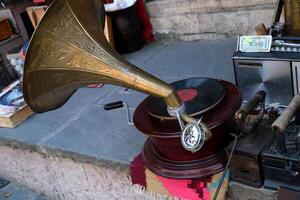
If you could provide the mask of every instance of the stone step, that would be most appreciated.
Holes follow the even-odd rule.
[[[2,175],[11,180],[27,187],[35,190],[39,193],[43,193],[48,197],[57,200],[66,200],[85,199],[96,200],[101,199],[105,200],[116,199],[164,199],[166,198],[146,191],[142,188],[138,186],[132,186],[127,169],[124,167],[109,165],[105,166],[100,162],[85,162],[70,158],[43,154],[20,148],[12,148],[12,146],[0,146],[0,156],[3,160],[0,165],[0,171]],[[19,200],[18,191],[25,189],[21,187],[8,186],[1,191],[10,193],[13,200]],[[45,200],[40,196],[34,196],[35,193],[24,193],[25,200]],[[17,190],[15,195],[14,189]]]
[[[189,40],[210,39],[233,37],[240,35],[255,34],[255,26],[261,23],[265,23],[268,28],[270,26],[273,18],[275,8],[276,0],[252,0],[248,1],[238,0],[188,0],[160,0],[158,1],[151,1],[146,4],[153,27],[156,35],[164,38],[171,39]]]
[[[176,198],[158,195],[148,191],[137,185],[132,186],[128,171],[128,167],[123,167],[111,165],[104,165],[100,162],[86,162],[64,157],[43,154],[23,149],[13,148],[10,146],[0,146],[0,156],[5,161],[0,164],[0,172],[5,174],[12,180],[19,183],[10,184],[0,190],[0,200],[46,200],[50,199],[61,200],[87,199],[92,200],[128,199],[163,200],[167,199],[171,200]],[[273,200],[277,199],[277,192],[275,191],[262,188],[253,188],[234,182],[230,182],[227,196],[228,200],[249,200],[253,199],[268,200]],[[26,185],[26,188],[19,185]]]

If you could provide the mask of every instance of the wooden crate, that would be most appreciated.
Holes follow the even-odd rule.
[[[14,35],[13,29],[12,28],[9,22],[8,18],[2,18],[4,19],[0,19],[0,41],[2,41],[12,36],[13,35]]]
[[[36,28],[41,20],[47,8],[47,6],[32,6],[34,7],[30,7],[26,8],[27,12],[27,14],[28,14],[32,24],[34,28]]]
[[[25,120],[30,116],[34,113],[33,112],[28,105],[25,105],[25,106],[18,110],[14,113],[9,116],[0,116],[0,127],[10,128],[14,128]]]

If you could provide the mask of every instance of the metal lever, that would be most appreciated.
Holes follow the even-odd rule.
[[[252,143],[255,138],[256,138],[256,134],[252,132],[261,122],[263,118],[265,111],[265,104],[266,92],[262,90],[257,92],[253,98],[252,98],[235,113],[235,117],[238,129],[239,129],[241,133],[239,136],[240,137],[246,136],[250,133],[252,133],[250,137],[247,138],[248,143]],[[260,106],[260,111],[256,118],[253,122],[250,123],[246,122],[246,118],[259,104]]]
[[[286,146],[285,142],[284,135],[283,135],[287,128],[289,124],[289,123],[294,116],[296,112],[300,107],[300,95],[295,95],[292,100],[289,104],[288,106],[283,112],[276,120],[272,125],[272,128],[275,133],[276,137],[276,144],[280,153],[286,153]]]
[[[120,108],[124,107],[126,111],[127,121],[128,124],[130,125],[134,125],[134,124],[131,119],[129,108],[128,104],[123,102],[124,101],[117,101],[115,102],[109,103],[104,105],[103,108],[103,109],[108,111],[109,110],[117,109]]]
[[[274,42],[273,40],[273,45],[283,46],[294,47],[300,47],[300,44],[296,43],[288,42],[286,42],[282,40],[275,40]]]
[[[0,1],[0,3],[3,8],[7,8],[6,7],[3,1],[1,0]]]
[[[289,104],[288,106],[283,112],[276,120],[272,125],[272,129],[275,131],[282,133],[284,132],[289,124],[289,123],[294,116],[296,112],[300,107],[300,95],[295,95],[292,100]]]
[[[253,110],[253,109],[261,103],[261,105],[265,103],[264,102],[266,97],[266,92],[262,90],[260,91],[258,91],[253,98],[248,101],[242,108],[235,113],[235,118],[238,120],[244,121],[248,114],[249,115]]]

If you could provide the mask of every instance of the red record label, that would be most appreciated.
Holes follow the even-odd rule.
[[[186,89],[181,89],[178,91],[177,92],[181,100],[181,101],[186,102],[192,100],[198,95],[198,91],[196,89],[190,88],[184,88]]]

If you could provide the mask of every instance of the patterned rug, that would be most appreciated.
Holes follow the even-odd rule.
[[[140,154],[131,162],[131,179],[133,184],[137,184],[145,188],[149,191],[162,195],[188,200],[208,200],[212,199],[218,186],[219,181],[223,173],[221,172],[212,176],[199,179],[176,179],[166,178],[155,174],[145,167],[142,158]],[[226,174],[225,178],[217,199],[220,200],[224,200],[228,186],[229,174],[229,170]]]

